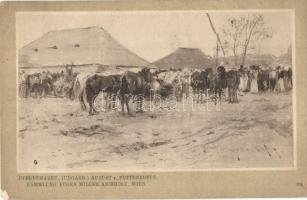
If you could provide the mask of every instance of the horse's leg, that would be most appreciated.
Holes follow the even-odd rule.
[[[37,98],[36,95],[37,95],[36,92],[36,86],[33,86],[32,89],[32,96],[33,98]],[[30,92],[30,94],[31,94],[31,93]]]
[[[127,104],[129,103],[128,100],[129,102],[128,97],[125,96],[124,99],[125,97],[126,108],[127,106],[127,112],[130,113],[129,105]]]
[[[234,103],[235,99],[234,88],[232,87],[230,88],[231,92],[231,103]]]
[[[23,91],[23,97],[26,98],[27,96],[27,88],[28,87],[24,86]]]
[[[143,104],[143,98],[141,98],[140,103],[140,111],[142,114],[143,110],[142,108]]]
[[[116,103],[116,95],[113,95],[112,98],[112,109],[115,109],[116,105],[115,107]]]
[[[89,115],[94,115],[93,108],[91,103],[89,103]]]
[[[25,98],[29,97],[28,96],[28,86],[26,84],[25,89]]]
[[[94,114],[93,103],[93,99],[91,96],[90,98],[86,98],[88,99],[89,107],[89,115],[93,115]]]
[[[27,98],[29,94],[28,93],[28,86],[26,86],[25,89],[25,98]]]
[[[228,103],[231,103],[232,96],[231,95],[231,89],[232,88],[228,87],[228,94],[229,98],[228,99]]]
[[[93,115],[92,110],[92,105],[93,104],[89,103],[89,115]]]
[[[193,102],[194,104],[197,100],[197,94],[198,96],[197,91],[196,89],[195,89],[193,89]],[[196,99],[195,100],[195,98],[196,98]]]
[[[109,108],[110,110],[114,109],[114,105],[113,107],[114,101],[114,97],[112,93],[110,93],[108,99],[109,104],[108,102]]]
[[[35,98],[38,98],[39,96],[39,90],[37,86],[35,86],[34,89],[34,94]]]
[[[198,90],[196,90],[196,103],[198,103],[198,96],[199,98]]]
[[[137,100],[137,112],[141,112],[141,98]]]
[[[121,107],[122,113],[124,113],[124,109],[125,99],[125,95],[122,95],[121,98]]]
[[[83,95],[84,97],[84,91],[82,90],[79,94],[79,96],[78,96],[81,108],[82,111],[86,110],[86,106],[85,105]]]
[[[42,92],[42,97],[45,98],[46,92],[46,85],[41,84],[43,85],[41,85],[41,92],[42,90],[41,94]]]
[[[42,96],[42,89],[40,85],[38,85],[37,88],[37,93],[39,98],[43,97]]]
[[[220,88],[218,92],[219,100],[220,105],[221,103],[222,99],[221,101],[222,97],[221,94],[222,96],[222,88]]]
[[[46,98],[44,97],[46,97],[47,90],[46,92],[47,88],[46,87],[48,86],[45,85],[43,86],[42,87],[42,97]]]
[[[138,97],[136,101],[136,111],[137,113],[141,111],[141,102],[140,104],[141,100],[139,97]]]
[[[106,111],[108,109],[109,110],[110,109],[109,98],[109,94],[106,94],[105,105]],[[104,98],[103,94],[102,97],[103,98]]]
[[[20,97],[24,98],[25,97],[24,92],[24,87],[22,86],[20,86],[20,94],[19,92]]]
[[[217,103],[217,90],[218,89],[214,88],[214,96],[215,106]]]
[[[205,87],[204,91],[205,97],[205,102],[207,102],[207,89]]]
[[[138,99],[137,102],[137,112],[136,110],[137,113],[141,112],[141,108],[140,103],[141,105],[140,101],[142,100]]]
[[[41,98],[42,98],[42,94],[43,90],[42,86],[39,85],[37,88],[38,93],[38,97]]]
[[[231,96],[230,102],[233,103],[234,101],[234,97],[233,88],[230,88],[230,92]]]
[[[19,97],[22,97],[23,96],[22,91],[21,84],[19,84],[19,88],[18,93]]]
[[[34,88],[35,98],[38,98],[38,87],[36,85]]]

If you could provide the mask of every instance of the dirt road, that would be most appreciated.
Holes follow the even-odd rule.
[[[256,94],[249,94],[239,97],[241,103],[237,104],[223,103],[220,111],[215,111],[213,105],[211,111],[186,111],[164,110],[135,114],[131,116],[113,111],[105,112],[92,116],[85,112],[81,112],[78,102],[65,99],[53,98],[31,99],[19,99],[19,118],[18,147],[19,158],[18,163],[20,171],[42,171],[133,170],[147,170],[200,169],[241,168],[293,167],[293,134],[291,93],[275,94]]]

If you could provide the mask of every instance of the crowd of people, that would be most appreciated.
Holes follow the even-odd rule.
[[[272,67],[268,69],[264,69],[258,66],[252,66],[248,69],[249,68],[245,68],[241,65],[239,70],[238,70],[240,74],[240,80],[239,91],[246,92],[256,93],[266,91],[268,90],[278,92],[284,92],[284,91],[292,89],[293,84],[292,81],[292,68],[285,69],[287,68],[279,66],[272,68],[274,67]]]

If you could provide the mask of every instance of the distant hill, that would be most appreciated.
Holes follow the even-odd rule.
[[[152,63],[156,66],[161,69],[168,69],[172,68],[177,69],[181,68],[182,69],[186,68],[190,69],[195,68],[203,68],[201,69],[208,68],[214,66],[214,62],[211,57],[204,54],[200,49],[196,48],[178,48],[177,50],[170,54]]]
[[[149,65],[147,61],[130,51],[118,42],[104,29],[100,27],[90,27],[86,28],[82,28],[62,30],[50,31],[38,39],[25,46],[19,50],[19,67],[38,67],[57,66],[69,64],[80,65],[96,64],[108,66],[137,67],[143,67]]]

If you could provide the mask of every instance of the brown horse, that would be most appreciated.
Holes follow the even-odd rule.
[[[124,105],[126,104],[127,109],[128,113],[130,113],[129,104],[128,106],[129,100],[129,95],[144,95],[150,91],[151,85],[153,81],[153,75],[148,68],[143,68],[140,72],[136,73],[128,71],[123,74],[121,78],[121,83],[120,92],[121,102],[122,112],[124,112]],[[137,112],[143,112],[142,107],[143,99],[141,98],[137,103]]]
[[[217,104],[217,99],[221,103],[223,88],[224,90],[227,86],[226,73],[225,67],[223,66],[219,66],[217,69],[217,71],[214,75],[212,71],[209,75],[210,87],[211,92],[213,92],[215,101],[215,104]]]
[[[84,90],[85,95],[81,94],[79,99],[82,106],[83,107],[85,107],[84,97],[84,95],[89,105],[89,114],[91,115],[95,113],[93,112],[97,112],[93,107],[93,103],[95,98],[101,91],[106,93],[108,94],[113,93],[111,94],[117,93],[120,87],[119,79],[119,75],[114,75],[104,76],[95,74],[95,75],[89,77],[86,81],[85,87]]]
[[[206,92],[208,88],[209,90],[209,85],[208,72],[206,71],[202,71],[200,72],[196,71],[192,73],[191,78],[191,86],[193,90],[193,93],[197,95],[197,102],[199,102],[199,100],[202,104],[203,98],[203,93],[204,95],[204,92],[207,97],[207,93]]]

